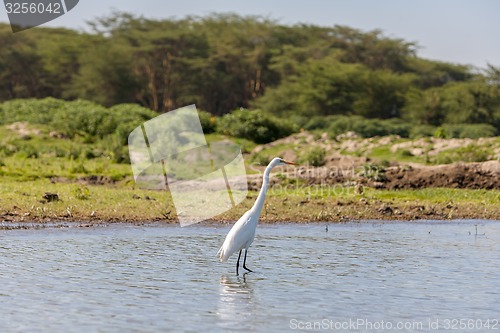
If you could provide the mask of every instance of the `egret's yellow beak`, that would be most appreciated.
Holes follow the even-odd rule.
[[[297,163],[284,160],[282,161],[285,163],[291,165],[299,165]]]

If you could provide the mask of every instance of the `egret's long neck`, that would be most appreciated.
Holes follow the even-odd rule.
[[[269,182],[269,176],[273,166],[269,165],[265,170],[263,178],[263,181],[261,189],[256,201],[252,209],[256,210],[260,215],[260,213],[264,204],[265,199],[268,188]]]

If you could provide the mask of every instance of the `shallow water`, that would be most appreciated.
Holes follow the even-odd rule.
[[[174,331],[257,331],[275,332],[314,328],[342,331],[395,331],[405,327],[409,331],[432,331],[456,328],[453,332],[500,331],[500,221],[450,221],[444,222],[376,222],[329,224],[327,233],[324,224],[309,224],[259,225],[256,238],[249,252],[247,265],[256,272],[237,277],[234,273],[235,255],[226,263],[217,262],[215,255],[230,227],[193,226],[184,228],[168,226],[139,226],[122,225],[92,228],[77,228],[0,231],[0,303],[2,307],[0,319],[0,332],[151,332]],[[490,330],[484,330],[488,319]]]

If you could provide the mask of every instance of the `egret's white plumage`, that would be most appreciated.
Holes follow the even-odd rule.
[[[238,274],[239,262],[242,250],[245,249],[245,256],[243,266],[246,270],[251,271],[246,266],[246,257],[248,249],[254,240],[256,228],[265,199],[269,183],[269,176],[271,171],[275,166],[288,164],[295,165],[295,163],[286,161],[280,158],[274,158],[265,169],[262,187],[255,203],[250,210],[245,213],[234,225],[228,233],[222,246],[219,250],[217,255],[223,263],[235,252],[239,251],[239,255],[236,268],[236,274]]]

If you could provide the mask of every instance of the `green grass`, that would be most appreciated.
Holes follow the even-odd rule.
[[[389,144],[377,146],[371,149],[362,148],[353,152],[341,151],[341,154],[355,156],[365,156],[379,163],[384,162],[411,163],[416,163],[432,165],[439,164],[448,164],[458,162],[481,162],[495,157],[494,150],[500,146],[500,137],[490,143],[480,145],[476,143],[470,144],[466,146],[444,150],[435,155],[423,154],[419,156],[412,155],[409,149],[399,149],[395,152],[390,151],[392,146],[397,143],[410,142],[410,139],[401,139]]]
[[[136,220],[150,221],[160,219],[168,219],[176,215],[167,191],[150,191],[137,189],[132,186],[94,186],[71,183],[52,183],[48,180],[40,179],[27,182],[5,179],[0,185],[0,213],[5,217],[11,216],[17,220],[41,220],[45,219],[58,220],[62,219],[87,220],[99,219],[109,221],[117,220],[121,221]],[[52,202],[44,202],[43,197],[45,192],[57,193],[61,200]]]
[[[401,149],[393,153],[390,149],[392,145],[384,145],[375,148],[369,151],[366,156],[372,159],[376,160],[380,162],[383,161],[387,161],[391,162],[393,161],[401,163],[425,163],[425,158],[420,156],[414,156],[407,153],[409,152]]]
[[[491,147],[480,146],[475,144],[469,144],[469,145],[462,147],[451,149],[444,151],[430,159],[436,164],[448,164],[456,162],[482,162],[487,160],[493,156],[494,154],[493,148]]]
[[[111,162],[109,158],[104,157],[92,159],[85,159],[57,158],[44,155],[37,158],[27,158],[15,156],[5,157],[1,159],[2,163],[0,167],[0,176],[14,178],[20,180],[33,180],[43,178],[62,177],[70,179],[75,179],[90,175],[103,176],[115,181],[127,178],[132,176],[131,166],[127,164],[119,164]]]
[[[49,136],[47,128],[28,125],[28,129],[39,129],[39,134],[21,135],[0,125],[0,220],[27,221],[63,220],[82,221],[134,221],[175,220],[175,210],[168,191],[150,191],[138,189],[133,179],[130,163],[113,163],[114,150],[106,140],[89,140],[78,136],[71,140]],[[410,219],[417,218],[467,218],[474,217],[500,219],[500,191],[432,188],[415,191],[411,190],[388,191],[365,188],[363,195],[355,193],[354,188],[340,185],[326,186],[309,186],[304,182],[286,178],[284,174],[281,183],[270,189],[262,217],[263,221],[332,221],[349,219],[390,218]],[[259,172],[251,168],[251,164],[257,161],[279,156],[286,150],[293,150],[299,159],[313,148],[305,142],[276,145],[246,158],[247,172],[252,173]],[[377,160],[421,161],[422,157],[418,158],[401,152],[391,153],[388,145],[375,147],[367,156]],[[254,202],[258,192],[249,192],[248,198],[235,208],[217,217],[217,221],[237,220]],[[243,151],[250,151],[256,147],[255,143],[242,139],[236,139],[214,133],[206,136],[209,143],[228,139],[244,146]],[[101,176],[106,185],[85,185],[78,182],[90,176]],[[390,205],[399,215],[388,216],[380,212],[381,205]],[[57,193],[61,201],[45,202],[43,196],[45,192]],[[496,148],[494,143],[485,149]],[[472,155],[476,150],[468,148]],[[192,172],[186,169],[186,177]]]
[[[374,199],[387,200],[393,200],[402,202],[409,201],[415,201],[437,203],[473,203],[485,205],[500,205],[500,191],[496,190],[482,190],[462,189],[440,188],[427,188],[416,191],[414,190],[380,190],[368,189],[366,195],[366,196]]]
[[[363,194],[356,194],[353,187],[333,186],[306,186],[298,184],[290,184],[286,186],[274,186],[269,191],[261,218],[263,222],[280,221],[333,221],[349,219],[361,220],[366,219],[414,219],[418,218],[433,219],[468,218],[500,219],[500,190],[472,190],[435,188],[416,191],[406,190],[389,191],[366,188]],[[175,221],[175,208],[168,192],[137,189],[134,183],[119,183],[112,185],[85,185],[74,183],[52,183],[46,179],[38,179],[30,181],[21,181],[5,177],[0,185],[0,215],[3,220],[22,221],[59,221],[63,220],[78,221]],[[250,190],[246,200],[231,210],[214,218],[218,221],[235,221],[255,202],[258,192]],[[43,198],[45,192],[57,193],[61,200],[47,203]],[[392,215],[387,215],[382,208],[390,206]]]
[[[291,185],[284,188],[277,186],[272,188],[268,191],[270,196],[285,197],[289,196],[315,198],[334,198],[338,199],[351,200],[363,198],[388,201],[401,202],[417,201],[424,202],[447,203],[451,201],[457,203],[474,203],[488,205],[500,205],[500,190],[494,190],[457,189],[445,188],[431,188],[421,189],[417,191],[413,190],[378,190],[370,188],[365,188],[362,195],[356,194],[353,187],[348,187],[340,185],[334,186],[317,186]]]
[[[208,143],[227,140],[233,141],[235,143],[240,146],[243,153],[248,153],[252,151],[257,145],[257,144],[247,139],[241,138],[233,138],[226,135],[215,133],[209,133],[211,134],[206,134],[205,137]]]

